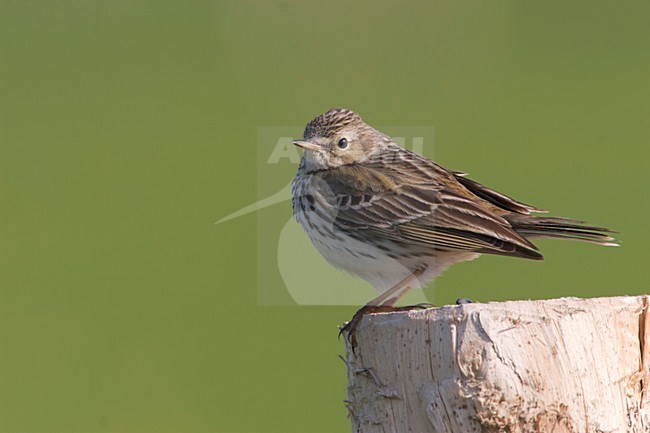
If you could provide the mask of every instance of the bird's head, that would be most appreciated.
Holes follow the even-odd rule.
[[[305,149],[303,160],[306,165],[313,170],[334,168],[348,164],[362,163],[366,161],[377,152],[381,150],[383,144],[391,141],[389,137],[366,124],[357,113],[348,109],[334,108],[318,116],[308,123],[305,129],[303,139],[292,141],[295,145]]]

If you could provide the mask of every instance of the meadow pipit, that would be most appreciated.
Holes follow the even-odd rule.
[[[350,324],[354,326],[362,314],[371,311],[388,311],[409,288],[421,287],[455,263],[474,259],[484,253],[538,260],[544,258],[530,239],[540,237],[577,240],[610,246],[617,245],[610,230],[567,218],[533,216],[546,211],[522,203],[467,178],[465,173],[449,170],[422,156],[400,147],[387,135],[366,124],[356,112],[346,109],[332,109],[307,123],[303,139],[293,142],[305,150],[292,186],[292,199],[294,215],[320,253],[334,266],[371,283],[380,294],[357,313]]]

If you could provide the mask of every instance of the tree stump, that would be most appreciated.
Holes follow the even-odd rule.
[[[365,433],[378,432],[413,433],[436,432],[460,433],[479,432],[537,433],[589,433],[650,432],[650,393],[648,389],[650,353],[650,316],[647,296],[588,299],[565,298],[540,301],[519,301],[483,304],[468,304],[404,312],[373,314],[363,318],[356,331],[357,346],[354,351],[347,343],[348,389],[349,398],[346,402],[354,432]]]

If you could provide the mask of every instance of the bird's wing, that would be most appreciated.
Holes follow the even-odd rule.
[[[532,212],[537,213],[546,213],[547,211],[523,203],[503,194],[489,188],[481,184],[466,177],[468,173],[454,171],[453,174],[457,181],[475,195],[506,211],[527,215]]]
[[[431,170],[431,177],[425,182],[426,177],[422,172],[416,176],[417,182],[404,175],[406,164],[401,163],[399,173],[391,171],[390,167],[356,166],[344,166],[327,172],[323,178],[330,190],[336,212],[334,223],[338,228],[351,232],[360,231],[389,240],[422,245],[441,250],[458,250],[517,256],[538,259],[542,257],[536,250],[535,246],[516,232],[507,220],[491,211],[480,198],[469,194],[461,185],[459,190],[453,187],[453,174],[436,165],[428,166],[425,170]],[[397,184],[398,180],[409,182]]]

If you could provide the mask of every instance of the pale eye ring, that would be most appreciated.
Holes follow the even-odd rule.
[[[347,138],[342,138],[338,141],[337,145],[340,149],[344,149],[348,146],[348,142]]]

